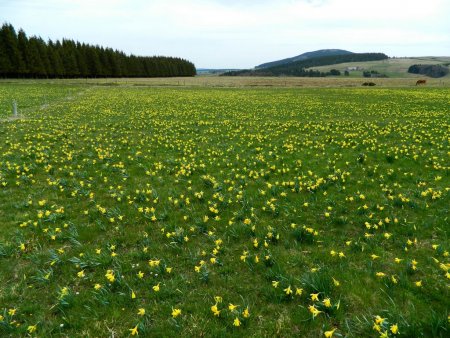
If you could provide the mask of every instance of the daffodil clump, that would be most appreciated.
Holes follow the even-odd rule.
[[[23,113],[19,119],[1,119],[0,136],[0,336],[11,337],[195,336],[382,337],[447,336],[449,330],[448,295],[450,275],[448,232],[450,148],[450,94],[447,88],[320,88],[273,89],[165,88],[138,86],[101,86],[63,83],[0,83],[0,117],[7,116],[10,100],[15,99]]]

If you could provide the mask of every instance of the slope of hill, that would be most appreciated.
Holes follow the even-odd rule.
[[[343,55],[327,56],[312,58],[271,67],[267,68],[229,72],[222,74],[225,76],[294,76],[315,77],[326,76],[328,74],[314,70],[305,70],[308,68],[350,62],[383,60],[388,58],[388,56],[382,53],[353,53],[351,54]]]
[[[354,54],[352,52],[344,50],[338,49],[321,49],[323,50],[318,50],[301,54],[297,56],[280,60],[264,63],[255,67],[255,69],[269,68],[272,67],[287,64],[298,61],[301,61],[313,58],[329,56]]]
[[[424,75],[408,73],[408,68],[415,64],[446,65],[450,65],[450,57],[442,57],[427,56],[423,57],[391,58],[377,61],[355,62],[351,62],[334,65],[315,66],[307,69],[309,70],[327,73],[332,69],[336,69],[343,73],[348,69],[350,77],[361,77],[364,71],[369,71],[373,70],[386,75],[389,77],[396,78],[402,77],[406,78],[423,77]],[[448,74],[443,78],[450,78],[450,74]]]

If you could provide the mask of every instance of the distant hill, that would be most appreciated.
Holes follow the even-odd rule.
[[[301,61],[313,58],[329,56],[343,55],[354,54],[351,52],[346,50],[336,49],[321,49],[323,50],[318,50],[304,53],[297,56],[276,61],[269,62],[256,66],[255,69],[269,68],[272,67],[287,64],[298,61]]]
[[[388,56],[382,53],[353,53],[349,54],[317,57],[288,63],[270,67],[251,70],[234,71],[221,74],[224,76],[289,76],[312,77],[318,77],[330,75],[335,75],[332,73],[327,73],[314,70],[308,68],[329,65],[333,65],[351,62],[372,61],[388,59]]]

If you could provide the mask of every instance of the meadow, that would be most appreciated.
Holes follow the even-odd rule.
[[[224,88],[155,86],[52,81],[0,82],[0,337],[170,337],[447,337],[449,333],[449,243],[450,93],[448,88],[435,87],[359,88]],[[11,99],[17,100],[21,117],[9,119]]]
[[[384,74],[392,78],[419,78],[424,76],[408,73],[408,68],[415,64],[442,65],[446,65],[450,64],[450,57],[412,57],[410,58],[392,58],[385,60],[377,61],[346,63],[329,66],[314,67],[313,69],[323,72],[327,72],[334,68],[339,70],[343,73],[349,67],[360,67],[362,70],[354,71],[350,71],[350,77],[363,77],[363,70],[371,70],[377,71],[382,74]],[[448,82],[450,78],[449,73],[439,80]]]
[[[82,86],[106,86],[111,87],[115,86],[126,87],[156,87],[199,88],[325,88],[350,88],[361,87],[364,82],[370,81],[375,83],[377,87],[388,88],[411,88],[416,87],[416,80],[424,78],[413,73],[408,77],[370,78],[355,77],[353,73],[359,72],[352,72],[351,76],[329,77],[271,77],[249,76],[228,76],[206,75],[191,77],[155,78],[109,78],[87,79],[58,79],[36,80],[27,80],[27,84],[51,84],[59,87],[58,91],[62,93],[63,88],[68,88]],[[450,88],[450,83],[448,76],[443,78],[427,78],[427,87]],[[7,85],[21,85],[24,81],[15,79],[5,80],[0,80],[0,84]],[[46,96],[39,98],[45,101]],[[23,102],[28,105],[31,103]]]

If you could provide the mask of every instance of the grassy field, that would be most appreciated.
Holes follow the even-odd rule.
[[[350,77],[362,77],[363,70],[371,70],[377,71],[390,77],[399,78],[424,78],[423,75],[413,74],[407,73],[409,66],[416,64],[450,64],[450,57],[417,57],[415,58],[395,58],[379,61],[361,62],[345,63],[328,66],[314,67],[313,69],[323,72],[327,72],[333,69],[338,69],[343,73],[349,67],[360,67],[362,70],[354,71],[350,71]],[[440,79],[448,82],[450,78],[450,74]]]
[[[245,77],[211,76],[195,76],[197,77],[179,78],[132,78],[110,79],[68,79],[28,80],[27,84],[51,84],[60,86],[59,92],[74,86],[106,86],[129,87],[148,87],[209,88],[319,88],[328,87],[332,88],[341,87],[360,87],[368,79],[361,77],[337,77],[315,78],[289,77]],[[405,77],[400,78],[379,78],[369,79],[379,87],[391,88],[398,87],[410,88],[415,87],[417,78]],[[450,88],[450,80],[446,77],[439,79],[427,78],[427,83],[426,87],[435,87]],[[21,85],[24,83],[19,80],[0,80],[0,84],[8,85],[9,84]],[[6,96],[0,96],[0,100],[11,100]],[[39,98],[42,100],[49,100],[48,96]]]
[[[143,337],[293,337],[449,337],[449,169],[450,91],[437,85],[417,88],[410,85],[374,88],[347,87],[323,88],[212,88],[199,85],[163,88],[164,84],[184,79],[111,82],[80,81],[0,82],[0,325],[1,337],[126,337],[132,335]],[[11,99],[16,99],[22,108],[20,119],[9,119]],[[303,84],[314,79],[294,79]]]

